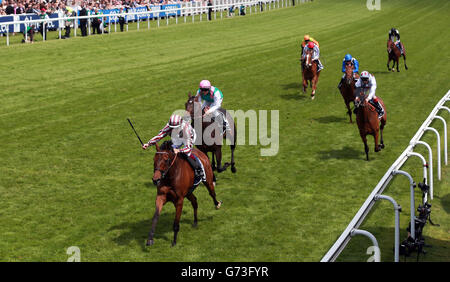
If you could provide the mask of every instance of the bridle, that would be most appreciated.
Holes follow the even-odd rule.
[[[178,154],[175,154],[175,156],[167,169],[164,171],[155,168],[155,172],[157,170],[161,172],[161,177],[163,180],[170,169],[173,165],[176,159]],[[161,151],[163,152],[156,152],[156,154],[168,154],[169,156],[169,152]],[[168,163],[170,160],[169,158],[166,162]]]

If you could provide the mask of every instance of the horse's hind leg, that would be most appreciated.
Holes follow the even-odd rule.
[[[204,183],[205,185],[209,193],[209,194],[213,200],[214,204],[217,210],[218,209],[221,207],[222,201],[217,201],[216,196],[214,185],[210,179],[209,179],[205,182]]]
[[[187,197],[190,202],[191,202],[194,212],[194,220],[193,227],[197,227],[198,220],[197,215],[198,204],[197,199],[193,193],[192,193],[188,196]]]
[[[156,206],[154,215],[152,219],[152,226],[148,236],[148,239],[146,243],[147,246],[150,246],[154,244],[154,240],[153,239],[156,227],[162,208],[166,201],[166,196],[164,195],[158,195],[156,199]]]
[[[233,145],[229,147],[231,147],[231,169],[232,173],[236,173],[235,163],[234,158],[234,153],[236,146],[237,145]]]
[[[385,147],[383,139],[383,131],[386,121],[383,119],[382,119],[380,127],[380,148],[382,149],[386,148]]]
[[[174,222],[173,224],[174,238],[172,243],[172,247],[176,245],[177,237],[177,235],[179,231],[179,224],[181,216],[183,206],[183,202],[184,198],[179,198],[175,204],[176,213]]]
[[[211,166],[213,171],[217,170],[216,169],[215,154],[214,152],[211,152],[212,158]],[[207,156],[207,153],[206,154]]]
[[[404,62],[405,70],[408,70],[408,68],[406,64],[406,59],[405,54],[401,55],[403,56]]]
[[[397,59],[396,63],[396,67],[398,73],[399,71],[399,59]]]

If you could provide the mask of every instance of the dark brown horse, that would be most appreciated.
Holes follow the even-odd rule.
[[[384,110],[384,114],[381,119],[378,118],[378,114],[374,106],[369,103],[365,101],[366,95],[363,90],[357,89],[356,94],[359,98],[359,102],[355,102],[355,106],[357,110],[356,115],[357,124],[358,126],[360,135],[364,144],[367,162],[369,159],[369,148],[367,144],[367,135],[371,135],[374,136],[375,146],[375,152],[378,152],[385,147],[383,139],[383,130],[386,123],[387,119],[386,109],[382,100],[378,96],[377,98],[380,102]],[[379,142],[379,135],[380,137],[380,145]]]
[[[172,246],[176,245],[177,236],[179,229],[179,224],[183,206],[183,202],[185,197],[191,202],[194,210],[194,221],[193,226],[197,227],[197,210],[198,206],[197,199],[194,195],[192,190],[194,178],[194,171],[185,158],[181,153],[175,154],[172,149],[172,145],[171,141],[165,141],[160,147],[156,144],[156,152],[154,158],[154,166],[153,183],[157,186],[156,207],[152,222],[152,226],[146,244],[148,246],[154,244],[154,236],[157,223],[163,207],[166,202],[170,201],[174,204],[176,211],[173,227],[174,235]],[[213,180],[213,172],[208,157],[198,150],[194,149],[191,151],[199,158],[203,165],[205,171],[206,181],[203,182],[208,190],[216,208],[219,209],[222,203],[216,200],[216,197]]]
[[[405,51],[404,47],[402,43],[400,43],[402,47],[403,51],[403,55],[401,51],[392,40],[389,39],[387,43],[388,60],[387,65],[388,70],[391,71],[390,64],[391,61],[393,61],[392,71],[394,71],[395,64],[396,66],[397,72],[399,72],[399,65],[398,67],[399,59],[402,55],[403,56],[405,69],[408,70],[408,68],[406,64],[406,60]]]
[[[303,69],[302,74],[303,88],[303,92],[306,92],[306,90],[308,86],[308,82],[310,83],[312,90],[311,95],[311,99],[314,99],[318,81],[321,72],[317,72],[318,68],[318,62],[314,61],[312,61],[312,55],[313,51],[312,50],[308,50],[306,51],[305,52],[305,57],[302,61]]]
[[[195,142],[198,149],[206,155],[211,151],[212,159],[212,168],[220,173],[226,170],[231,164],[231,170],[234,174],[236,171],[234,157],[234,153],[236,146],[236,133],[237,131],[235,123],[232,117],[226,113],[226,109],[219,108],[218,110],[222,112],[227,119],[230,126],[231,132],[227,131],[223,134],[223,126],[217,121],[213,121],[207,117],[203,118],[204,112],[201,108],[201,104],[197,100],[196,96],[192,96],[189,92],[187,101],[185,104],[185,108],[191,118],[193,128],[201,134],[197,134],[197,140],[201,135],[201,139]],[[230,146],[231,152],[231,163],[225,163],[222,168],[222,141],[227,139],[231,142]],[[200,127],[200,121],[201,123],[201,130],[195,126]],[[215,166],[217,161],[217,167]]]
[[[351,62],[347,62],[345,72],[345,77],[342,84],[341,83],[340,91],[345,103],[350,120],[350,123],[352,123],[352,112],[350,107],[350,103],[355,101],[355,96],[355,81],[359,76],[357,73],[353,73],[353,66]]]

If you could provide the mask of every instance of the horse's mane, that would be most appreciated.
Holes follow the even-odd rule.
[[[166,140],[168,141],[164,141],[160,147],[160,150],[172,150],[172,141],[170,140]]]

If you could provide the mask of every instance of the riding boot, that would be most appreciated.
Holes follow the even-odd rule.
[[[372,100],[370,102],[375,108],[378,114],[379,119],[381,119],[384,114],[383,108],[382,107],[379,101],[376,102]]]
[[[193,189],[203,181],[205,180],[203,171],[202,166],[199,159],[194,155],[193,156],[192,152],[190,156],[187,156],[187,159],[194,171],[194,182]]]
[[[377,102],[376,105],[377,105],[376,107],[379,115],[379,119],[381,119],[383,117],[384,113],[384,111],[382,107],[380,102]]]

